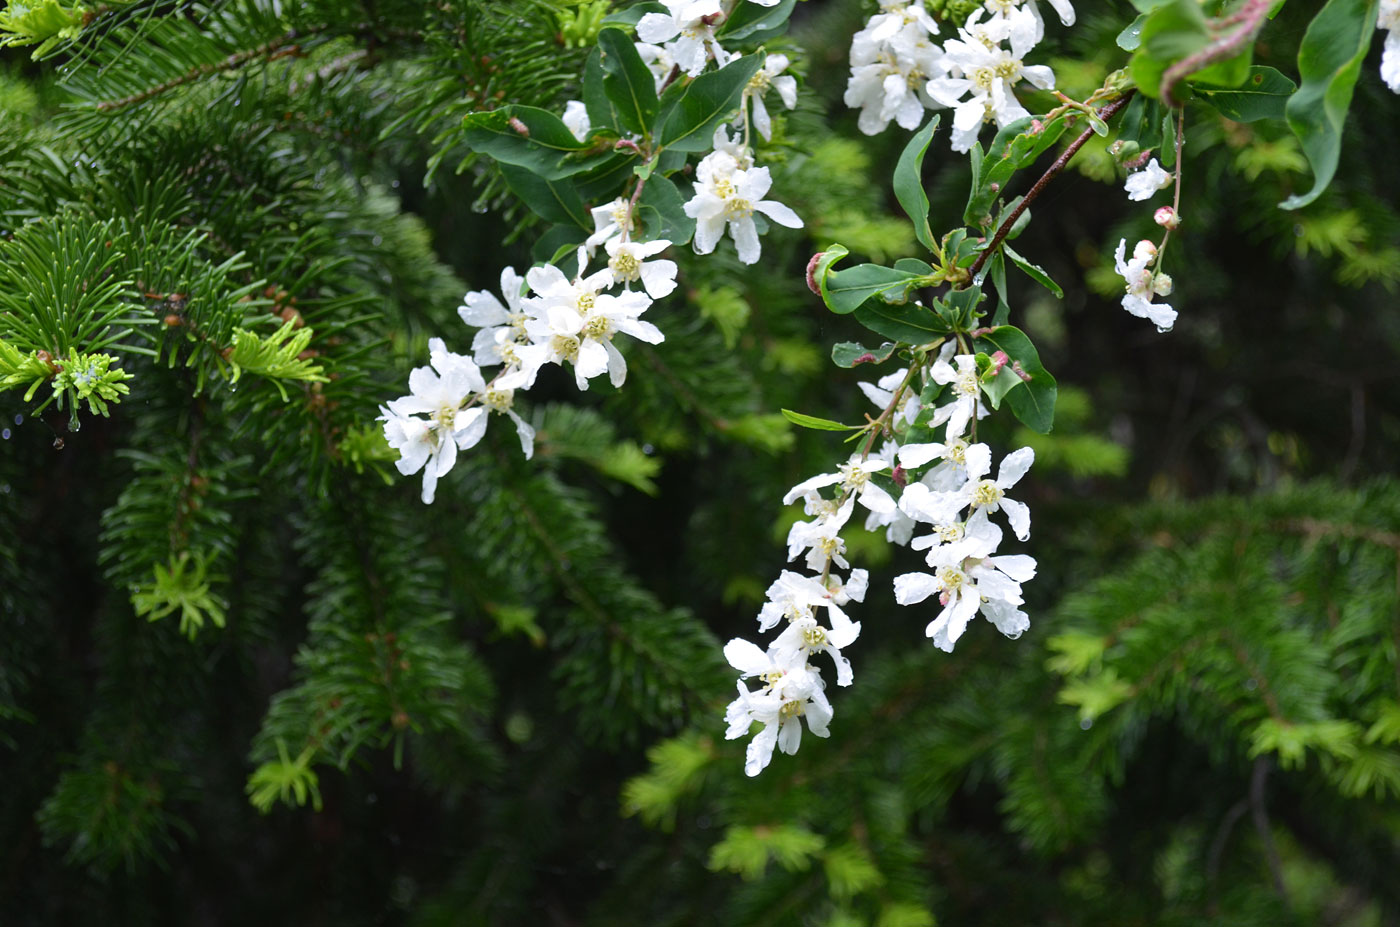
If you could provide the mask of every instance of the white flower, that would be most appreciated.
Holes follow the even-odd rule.
[[[887,540],[901,546],[907,545],[912,536],[914,521],[897,507],[883,511],[870,511],[865,522],[866,531],[874,531],[884,527]],[[877,456],[894,469],[898,447],[894,442],[886,441]]]
[[[389,402],[380,409],[387,443],[401,455],[395,465],[401,474],[410,475],[423,468],[424,476],[422,499],[425,504],[432,504],[438,479],[453,467],[458,449],[468,449],[480,440],[485,431],[484,410],[480,407],[463,409],[468,397],[485,386],[477,365],[468,358],[447,352],[441,339],[430,339],[431,366],[415,368],[409,378],[410,395]]]
[[[659,94],[673,71],[678,67],[667,47],[637,41],[634,45],[640,57],[652,73],[654,78],[655,88]]]
[[[630,204],[627,199],[619,197],[612,201],[592,209],[591,213],[595,226],[595,232],[585,240],[584,246],[590,257],[595,253],[597,246],[616,237],[629,235],[634,229],[634,222],[631,216]]]
[[[1150,319],[1162,333],[1171,329],[1177,317],[1177,313],[1170,305],[1153,302],[1155,281],[1157,276],[1150,268],[1156,257],[1156,248],[1150,241],[1142,240],[1135,247],[1132,260],[1125,260],[1126,240],[1122,238],[1115,252],[1115,265],[1117,273],[1125,279],[1127,292],[1122,299],[1122,307],[1132,315]]]
[[[810,522],[797,522],[790,528],[787,540],[789,560],[796,559],[805,549],[808,553],[805,562],[813,572],[823,572],[831,562],[844,569],[850,567],[844,557],[845,545],[839,534],[854,510],[854,498],[850,497],[839,508],[833,504],[830,511],[823,511]]]
[[[967,523],[965,536],[956,544],[930,549],[927,562],[938,571],[934,574],[920,572],[904,574],[894,579],[896,601],[902,605],[916,604],[936,594],[944,609],[927,627],[926,633],[940,649],[950,653],[972,617],[980,610],[1009,636],[1015,637],[1028,626],[1028,619],[1017,607],[1023,603],[1020,584],[1035,576],[1035,559],[1025,555],[991,556],[1001,541],[1001,530],[977,512]]]
[[[739,132],[735,133],[733,140],[729,137],[727,124],[722,123],[716,127],[712,140],[712,148],[715,153],[722,153],[733,160],[733,166],[727,169],[731,171],[736,168],[746,170],[752,168],[753,162],[752,152]]]
[[[952,142],[953,151],[969,151],[983,124],[993,120],[1001,128],[1029,114],[1014,96],[1013,88],[1022,78],[1040,89],[1054,89],[1054,73],[1046,66],[1025,66],[1023,59],[1037,41],[1040,23],[1030,11],[1023,8],[1012,11],[1006,18],[996,17],[984,23],[979,20],[983,10],[975,10],[960,31],[960,38],[945,43],[945,54],[939,64],[949,75],[928,81],[926,92],[937,104],[955,108]],[[1009,38],[1010,49],[1003,48],[999,43]]]
[[[936,459],[942,459],[941,463],[926,473],[920,481],[932,489],[940,491],[951,491],[963,485],[967,479],[967,453],[972,452],[975,458],[985,453],[989,463],[990,451],[984,444],[968,445],[966,441],[959,437],[944,443],[909,444],[899,449],[898,458],[900,466],[910,470],[918,469]]]
[[[753,264],[759,259],[762,250],[752,216],[756,211],[789,228],[802,228],[802,220],[788,207],[776,201],[762,199],[772,185],[768,167],[745,169],[738,168],[733,158],[722,152],[711,152],[698,165],[694,197],[684,205],[684,212],[697,221],[694,239],[694,250],[701,254],[712,253],[727,225],[742,263]]]
[[[458,308],[458,314],[466,324],[478,327],[472,346],[474,362],[482,367],[505,362],[502,351],[504,345],[526,342],[525,323],[527,316],[522,306],[522,288],[523,280],[513,267],[505,267],[500,276],[501,291],[506,301],[505,306],[489,291],[473,291],[465,295],[463,305]]]
[[[642,292],[628,291],[615,295],[598,292],[612,283],[611,272],[605,270],[586,278],[577,277],[571,281],[555,266],[545,265],[530,269],[526,279],[536,294],[523,303],[532,316],[525,326],[533,344],[519,350],[522,372],[519,382],[509,385],[529,387],[543,364],[568,362],[573,363],[577,388],[587,389],[588,379],[607,371],[614,386],[621,386],[626,376],[626,362],[611,340],[619,332],[653,344],[659,343],[665,338],[655,326],[638,318],[652,303]],[[580,255],[580,269],[584,266],[584,257]]]
[[[650,44],[665,43],[671,57],[684,73],[692,77],[698,75],[705,67],[708,56],[712,54],[718,65],[723,66],[728,57],[715,40],[713,29],[715,23],[723,18],[719,0],[661,0],[668,13],[647,13],[637,23],[637,36],[642,42]]]
[[[672,243],[663,239],[640,243],[613,238],[604,244],[609,257],[607,272],[612,286],[620,283],[628,285],[639,280],[648,295],[655,299],[663,298],[673,292],[676,286],[677,265],[672,260],[645,260],[668,248]]]
[[[484,391],[480,393],[479,399],[481,406],[489,412],[507,415],[514,424],[526,459],[530,459],[533,454],[535,431],[532,426],[525,422],[518,413],[513,410],[514,389],[503,388],[498,385],[503,377],[495,382],[487,385]]]
[[[866,397],[879,408],[886,408],[894,399],[894,392],[904,381],[908,373],[907,368],[901,368],[877,380],[875,384],[862,381],[857,384]],[[921,407],[917,391],[911,389],[899,414],[907,424],[913,424]]]
[[[1131,201],[1144,201],[1151,198],[1155,193],[1172,183],[1173,175],[1162,168],[1156,158],[1152,158],[1144,168],[1128,175],[1125,184],[1125,189]]]
[[[1378,12],[1378,28],[1389,30],[1384,43],[1380,69],[1380,73],[1383,80],[1392,91],[1400,93],[1400,0],[1381,0]]]
[[[862,455],[858,452],[851,456],[847,463],[838,466],[838,472],[820,474],[798,484],[788,491],[783,500],[786,505],[814,490],[839,483],[843,492],[851,492],[871,511],[886,512],[895,508],[896,504],[892,497],[871,479],[872,474],[890,470],[890,461],[878,458],[862,459]]]
[[[980,400],[981,384],[974,355],[958,355],[952,358],[956,367],[949,364],[944,356],[946,349],[930,368],[930,377],[939,384],[951,386],[949,401],[936,409],[929,424],[934,427],[947,421],[947,439],[951,441],[962,436],[974,414],[981,418],[987,414]]]
[[[762,137],[766,140],[771,138],[771,120],[763,98],[770,89],[775,89],[787,109],[795,108],[797,97],[797,86],[795,77],[781,74],[789,67],[790,60],[786,55],[775,53],[768,55],[763,66],[750,79],[744,90],[741,103],[741,113],[752,100],[752,115],[754,126]]]
[[[973,445],[967,452],[968,481],[952,494],[960,503],[959,507],[966,506],[989,514],[1000,510],[1005,512],[1007,519],[1018,539],[1025,541],[1030,536],[1030,509],[1023,503],[1006,497],[1005,492],[1015,485],[1026,473],[1034,460],[1034,450],[1028,447],[1020,448],[1003,458],[995,480],[985,478],[990,471],[990,452],[985,445]]]
[[[581,142],[585,140],[591,128],[591,121],[584,103],[577,100],[568,100],[561,120],[576,138]]]
[[[757,691],[750,691],[741,680],[737,683],[739,695],[726,709],[726,740],[746,736],[755,721],[764,726],[750,743],[746,753],[745,773],[754,777],[769,764],[775,746],[790,755],[797,751],[801,738],[801,718],[806,717],[808,727],[815,736],[826,737],[829,733],[828,726],[833,715],[819,672],[809,665],[784,666],[776,664],[770,655],[748,641],[734,638],[724,649],[726,657],[745,677],[758,676],[765,686]]]

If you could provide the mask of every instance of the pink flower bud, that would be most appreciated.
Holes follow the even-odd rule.
[[[1003,351],[998,350],[990,356],[991,365],[988,371],[988,376],[995,377],[1010,360],[1009,356]]]
[[[896,465],[892,471],[891,475],[894,483],[901,489],[905,488],[907,481],[907,473],[903,467]]]
[[[1154,214],[1154,220],[1158,225],[1170,230],[1176,229],[1180,223],[1180,217],[1172,207],[1168,206],[1164,206],[1156,210]]]

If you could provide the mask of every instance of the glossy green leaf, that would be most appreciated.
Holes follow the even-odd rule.
[[[1007,257],[1020,269],[1038,283],[1054,294],[1058,299],[1063,299],[1064,295],[1063,290],[1042,268],[1023,257],[1008,245],[1003,243],[1003,249]]]
[[[698,152],[710,150],[715,127],[732,116],[738,107],[742,93],[748,82],[762,65],[765,57],[761,54],[751,54],[732,61],[720,70],[703,74],[691,81],[658,119],[660,124],[659,141],[662,146],[681,151]]]
[[[898,201],[913,223],[917,240],[931,251],[936,249],[935,240],[928,221],[929,201],[923,187],[922,172],[923,159],[941,119],[935,114],[911,139],[904,149],[895,167],[893,178],[893,188]]]
[[[784,408],[780,411],[786,419],[799,426],[815,430],[838,431],[859,430],[860,426],[852,426],[829,420],[792,411]]]
[[[491,111],[470,113],[463,120],[465,142],[475,151],[492,157],[501,162],[527,168],[547,180],[556,180],[579,172],[592,166],[590,159],[579,157],[588,147],[574,136],[557,115],[538,108],[512,105]]]
[[[1012,326],[1000,326],[977,336],[975,347],[990,354],[1002,350],[1030,379],[1024,383],[1026,389],[1015,389],[1006,394],[1013,413],[1027,427],[1039,433],[1048,433],[1053,426],[1055,404],[1058,390],[1056,380],[1042,365],[1037,352],[1030,340],[1021,330]],[[1006,367],[1015,375],[1012,365]]]
[[[1314,186],[1305,194],[1292,196],[1279,205],[1285,209],[1296,209],[1311,203],[1326,189],[1335,173],[1340,153],[1342,129],[1362,65],[1370,46],[1377,16],[1377,0],[1330,0],[1310,24],[1299,48],[1298,67],[1302,84],[1288,102],[1285,111],[1288,124],[1299,140],[1314,173]]]
[[[835,245],[824,253],[813,270],[820,292],[828,308],[839,314],[849,314],[872,297],[898,291],[900,296],[912,286],[921,285],[926,274],[866,263],[841,271],[832,270],[833,265],[848,253],[844,247]]]
[[[851,368],[863,364],[879,364],[889,359],[896,351],[898,344],[893,342],[886,342],[878,348],[872,349],[853,342],[842,342],[834,345],[832,349],[832,360],[838,367]]]
[[[1042,126],[1039,131],[1033,131],[1035,122],[1030,116],[1011,123],[999,131],[981,162],[964,215],[964,221],[973,226],[989,227],[991,223],[991,212],[998,197],[1004,195],[1006,186],[1017,171],[1029,166],[1045,151],[1057,142],[1065,130],[1068,121],[1062,116]]]
[[[1121,49],[1128,51],[1134,51],[1140,46],[1142,28],[1147,18],[1147,13],[1137,15],[1134,21],[1122,30],[1116,38],[1116,42]]]
[[[717,35],[724,40],[743,40],[753,44],[764,41],[784,28],[796,4],[796,0],[780,0],[775,5],[765,7],[753,2],[740,2],[717,31]]]
[[[1209,104],[1224,116],[1236,122],[1246,123],[1266,119],[1284,118],[1286,102],[1298,87],[1291,79],[1274,68],[1255,65],[1242,86],[1235,88],[1222,88],[1200,85],[1193,85],[1197,98]]]
[[[673,245],[685,245],[693,237],[696,221],[684,212],[684,199],[672,180],[658,174],[652,174],[644,186],[637,205],[637,217],[641,223],[643,232],[648,240],[663,239],[671,241]]]
[[[602,52],[603,87],[621,122],[619,128],[644,135],[649,135],[657,112],[658,104],[654,77],[638,53],[634,43],[620,28],[605,28],[598,34],[598,47]]]
[[[590,52],[585,63],[582,85],[582,95],[592,128],[609,128],[620,133],[621,118],[616,109],[605,88],[605,73],[602,63],[602,52],[596,45]]]
[[[591,231],[592,225],[590,214],[570,179],[546,180],[527,168],[509,164],[501,164],[500,168],[507,185],[535,214],[552,223],[569,224]]]
[[[930,309],[910,303],[900,304],[888,304],[876,299],[862,305],[854,311],[853,317],[857,322],[876,334],[902,342],[918,345],[940,340],[952,331],[947,322]]]

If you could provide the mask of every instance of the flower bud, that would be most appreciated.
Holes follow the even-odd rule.
[[[824,256],[825,252],[817,252],[812,257],[807,265],[806,274],[806,282],[812,292],[817,295],[822,295],[817,281],[815,275],[818,264]]]
[[[1140,240],[1136,245],[1134,249],[1133,256],[1135,260],[1144,260],[1149,263],[1156,258],[1157,252],[1156,244],[1148,240]]]
[[[1172,207],[1168,206],[1164,206],[1156,210],[1154,214],[1154,220],[1158,225],[1170,230],[1176,229],[1180,223],[1180,217]]]
[[[989,379],[999,374],[1001,370],[1010,360],[1009,356],[1003,351],[998,350],[990,358],[991,363],[986,375]]]
[[[1173,290],[1173,282],[1171,277],[1167,274],[1161,273],[1154,276],[1152,283],[1152,290],[1156,295],[1164,297],[1170,295]]]

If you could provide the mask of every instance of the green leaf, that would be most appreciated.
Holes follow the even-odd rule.
[[[1342,129],[1362,65],[1369,49],[1375,27],[1377,0],[1330,0],[1310,24],[1299,48],[1298,67],[1302,83],[1285,108],[1288,124],[1300,142],[1314,172],[1314,186],[1307,193],[1290,197],[1279,205],[1285,209],[1297,209],[1312,202],[1326,189],[1335,173],[1340,153]]]
[[[1026,259],[1004,242],[1002,248],[1009,259],[1019,268],[1034,280],[1053,293],[1058,299],[1063,299],[1064,293],[1062,289],[1042,268]]]
[[[893,186],[896,198],[913,223],[917,240],[932,252],[937,247],[928,221],[929,201],[923,186],[922,175],[922,162],[941,117],[934,115],[912,138],[901,154],[894,171]]]
[[[684,199],[674,183],[666,177],[653,173],[644,186],[637,204],[637,216],[648,240],[667,239],[674,245],[683,245],[691,241],[695,228],[695,220],[684,212]]]
[[[839,245],[833,245],[822,254],[813,273],[824,301],[831,310],[839,314],[849,314],[872,297],[898,290],[905,293],[912,286],[921,285],[927,275],[920,272],[887,267],[867,263],[842,271],[831,270],[834,263],[848,254],[847,249]]]
[[[649,136],[657,112],[658,104],[654,77],[640,57],[633,42],[620,28],[605,28],[598,34],[598,46],[602,53],[601,64],[604,72],[603,87],[620,120],[619,128]]]
[[[650,13],[668,14],[668,10],[661,2],[645,2],[608,14],[603,20],[603,25],[622,25],[635,26],[645,14]]]
[[[799,426],[815,430],[838,431],[858,430],[863,426],[850,426],[830,420],[795,412],[784,408],[780,411],[786,419]]]
[[[719,38],[729,40],[746,40],[753,45],[763,41],[783,28],[796,5],[796,0],[780,0],[775,4],[767,7],[751,2],[741,2],[717,32]]]
[[[1047,123],[1037,132],[1032,132],[1033,118],[1028,117],[1012,122],[998,132],[981,163],[964,214],[964,220],[972,226],[990,226],[990,214],[993,205],[1015,173],[1033,163],[1043,152],[1056,143],[1065,130],[1068,121],[1062,116]]]
[[[1024,390],[1014,390],[1007,394],[1007,400],[1017,418],[1031,430],[1044,434],[1053,428],[1054,408],[1058,390],[1056,381],[1041,363],[1037,351],[1027,336],[1020,329],[1010,326],[1000,326],[977,336],[975,344],[976,349],[990,353],[1003,350],[1029,379]]]
[[[588,159],[573,157],[584,151],[587,146],[578,140],[556,114],[533,107],[514,105],[491,111],[470,113],[463,119],[464,139],[472,149],[502,162],[530,169],[545,180],[556,180],[579,172],[593,166]]]
[[[1263,66],[1255,66],[1250,69],[1250,74],[1240,89],[1229,89],[1198,85],[1194,87],[1197,97],[1212,106],[1225,117],[1234,121],[1244,123],[1267,119],[1284,118],[1286,102],[1296,89],[1294,82],[1276,69]]]
[[[834,345],[832,351],[832,360],[838,367],[851,368],[865,363],[879,364],[889,359],[896,351],[898,343],[888,342],[873,350],[855,342],[842,342]]]
[[[574,225],[591,232],[592,224],[589,212],[579,195],[575,186],[569,179],[551,181],[543,178],[529,169],[510,164],[501,164],[500,169],[508,187],[537,215],[551,223]]]
[[[872,301],[856,309],[853,318],[860,324],[879,335],[899,341],[917,345],[940,340],[952,331],[951,327],[932,310],[912,304],[889,304],[878,301]]]
[[[1134,51],[1141,45],[1141,34],[1143,26],[1147,18],[1147,14],[1139,14],[1130,25],[1124,28],[1117,36],[1116,42],[1121,49],[1128,51]]]
[[[1152,11],[1143,23],[1140,33],[1140,43],[1130,62],[1130,72],[1134,81],[1142,92],[1154,98],[1158,97],[1163,73],[1174,63],[1195,53],[1209,43],[1210,39],[1206,18],[1197,0],[1173,0]]]
[[[715,127],[737,111],[742,93],[748,82],[764,63],[763,54],[751,54],[734,60],[720,70],[704,74],[694,79],[658,120],[660,124],[659,142],[663,147],[690,152],[706,151],[710,148]]]
[[[583,74],[582,95],[592,129],[607,128],[620,133],[619,126],[623,121],[605,87],[605,73],[602,63],[602,50],[594,46],[586,60]]]

